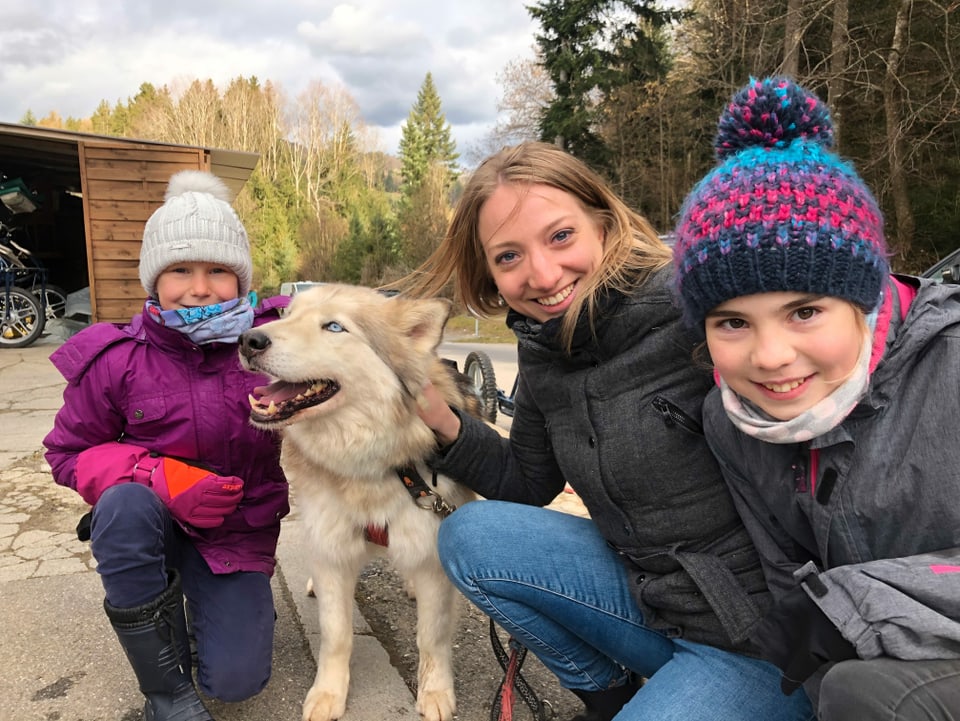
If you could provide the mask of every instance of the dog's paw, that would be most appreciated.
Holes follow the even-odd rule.
[[[424,691],[418,694],[416,708],[425,721],[449,721],[453,719],[456,708],[455,694],[451,688],[446,690]]]
[[[302,721],[335,721],[345,714],[346,694],[334,693],[314,686],[309,691],[303,705]]]
[[[416,600],[416,589],[415,584],[410,580],[408,579],[404,581],[404,589],[407,596],[410,600]]]

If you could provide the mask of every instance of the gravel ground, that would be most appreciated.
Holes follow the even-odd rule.
[[[414,601],[407,597],[401,577],[393,571],[385,561],[375,561],[363,571],[358,583],[356,596],[361,612],[384,647],[406,684],[415,692],[418,660],[415,639],[416,610]],[[492,649],[488,618],[461,597],[461,620],[454,651],[455,678],[459,721],[490,721],[491,705],[503,674]],[[528,654],[521,671],[539,698],[550,704],[558,721],[568,720],[582,710],[582,704],[574,695],[560,687],[556,679],[533,654]],[[517,696],[513,717],[517,721],[528,721],[533,715]],[[500,631],[501,642],[506,646],[507,635]]]

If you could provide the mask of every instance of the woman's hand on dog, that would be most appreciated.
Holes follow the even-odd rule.
[[[460,419],[448,405],[440,393],[432,383],[428,382],[424,387],[418,401],[418,415],[431,430],[433,430],[441,447],[452,445],[459,436],[461,425]]]

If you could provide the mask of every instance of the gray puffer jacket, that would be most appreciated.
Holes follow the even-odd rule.
[[[747,635],[770,603],[757,554],[741,522],[701,431],[701,405],[713,382],[708,372],[693,365],[694,339],[687,334],[670,292],[672,268],[655,272],[628,297],[613,295],[601,304],[595,338],[587,327],[578,329],[572,353],[562,351],[558,337],[559,319],[541,325],[514,313],[507,318],[518,339],[519,384],[515,395],[516,407],[509,441],[477,420],[463,416],[461,436],[435,463],[437,469],[465,483],[485,497],[542,506],[553,500],[567,481],[578,492],[609,545],[624,558],[636,582],[630,586],[648,624],[670,635],[753,654]]]

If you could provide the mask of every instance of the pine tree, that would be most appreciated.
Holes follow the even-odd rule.
[[[555,96],[541,118],[540,129],[542,140],[556,144],[598,169],[606,169],[611,159],[611,152],[601,131],[605,101],[626,85],[652,81],[664,76],[667,66],[666,50],[658,29],[680,16],[677,12],[659,9],[657,0],[542,0],[526,7],[532,18],[539,22],[542,30],[536,37],[544,67],[552,80]]]
[[[451,129],[442,112],[440,99],[429,71],[418,93],[417,101],[402,129],[400,144],[401,174],[401,197],[397,213],[399,227],[398,258],[410,268],[417,266],[440,241],[448,221],[450,190],[458,176],[456,146],[451,137]]]
[[[596,83],[595,69],[602,66],[601,52],[597,44],[602,25],[601,9],[602,3],[594,0],[579,0],[575,2],[564,0],[543,0],[527,8],[530,15],[541,24],[541,32],[535,37],[543,58],[544,65],[553,83],[555,96],[541,120],[541,138],[575,154],[591,164],[603,163],[605,153],[602,141],[594,132],[588,103],[590,94]]]
[[[435,164],[444,165],[447,171],[448,185],[452,185],[458,174],[456,145],[451,136],[451,128],[442,111],[440,98],[433,81],[432,74],[428,72],[418,93],[417,100],[402,128],[399,152],[402,162],[401,171],[404,195],[411,196],[428,175],[430,168]]]

